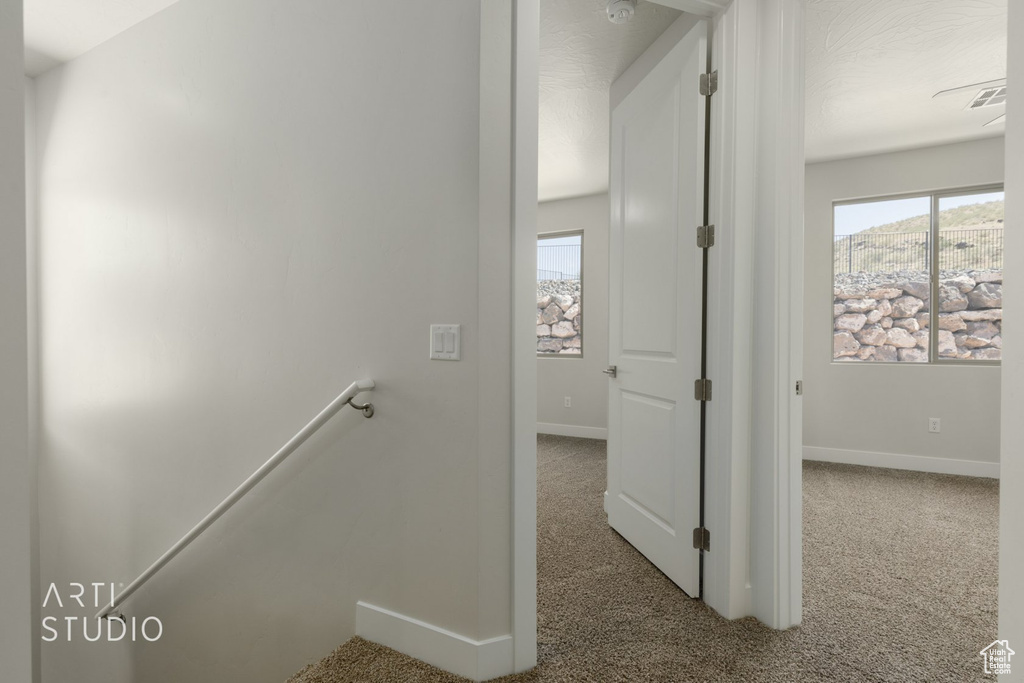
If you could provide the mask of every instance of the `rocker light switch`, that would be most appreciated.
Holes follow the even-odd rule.
[[[460,325],[447,324],[449,325],[431,325],[430,330],[431,334],[430,359],[460,361],[461,342]]]

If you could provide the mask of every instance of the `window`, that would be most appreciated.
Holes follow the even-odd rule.
[[[537,273],[537,351],[539,356],[566,356],[581,357],[583,352],[582,299],[582,232],[545,235],[538,238]]]
[[[986,188],[835,203],[833,220],[833,361],[925,363],[1000,361],[1002,344],[1003,192],[1001,187]]]

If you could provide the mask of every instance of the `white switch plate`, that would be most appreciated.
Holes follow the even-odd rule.
[[[459,361],[461,353],[461,326],[457,324],[435,324],[430,326],[430,359]]]

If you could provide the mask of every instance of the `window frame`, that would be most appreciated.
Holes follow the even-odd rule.
[[[940,252],[938,236],[939,230],[939,203],[941,199],[966,195],[999,192],[1005,193],[1005,183],[984,184],[931,190],[926,190],[880,195],[874,195],[833,201],[831,213],[831,277],[828,320],[834,321],[833,306],[835,302],[834,290],[836,273],[835,252],[836,207],[875,202],[916,198],[929,200],[929,236],[933,247],[929,255],[929,322],[928,361],[922,362],[879,361],[867,362],[855,362],[839,360],[833,357],[833,344],[830,337],[828,345],[831,365],[921,367],[940,366],[999,367],[1002,360],[981,360],[938,357],[938,301],[940,282],[939,274]],[[834,326],[829,335],[834,334]]]
[[[584,312],[585,302],[584,289],[585,275],[584,271],[585,253],[585,229],[572,229],[574,230],[554,231],[537,234],[538,248],[542,240],[579,236],[580,240],[580,266],[579,270],[580,292],[580,350],[579,354],[571,353],[542,353],[538,351],[535,356],[539,359],[563,359],[582,360],[585,354],[586,336],[585,332],[586,316]]]

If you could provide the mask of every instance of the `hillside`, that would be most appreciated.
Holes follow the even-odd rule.
[[[968,230],[998,228],[1002,227],[1002,222],[1004,202],[1000,200],[979,204],[969,205],[946,210],[940,212],[940,228],[944,230],[951,229]],[[859,235],[885,233],[913,233],[929,231],[929,216],[926,214],[879,226],[872,227],[854,234]]]

